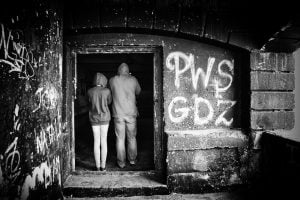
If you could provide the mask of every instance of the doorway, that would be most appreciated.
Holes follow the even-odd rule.
[[[137,120],[137,130],[138,161],[136,166],[131,166],[127,163],[126,167],[122,169],[118,168],[116,164],[115,136],[113,119],[110,121],[107,140],[108,144],[107,167],[107,171],[153,171],[161,172],[163,164],[162,129],[161,121],[162,111],[162,86],[160,55],[158,48],[143,48],[129,47],[125,49],[123,47],[115,48],[100,48],[92,52],[77,52],[76,55],[74,79],[76,79],[75,84],[74,112],[73,122],[74,126],[73,133],[74,149],[73,158],[73,171],[79,171],[81,172],[94,170],[95,164],[93,153],[93,136],[88,117],[88,104],[86,96],[88,89],[93,87],[92,83],[95,73],[100,72],[104,74],[109,79],[117,73],[118,66],[124,62],[128,64],[131,74],[137,78],[142,89],[141,93],[137,99],[137,105],[139,113]]]

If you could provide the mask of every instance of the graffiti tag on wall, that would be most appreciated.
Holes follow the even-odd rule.
[[[174,85],[177,90],[182,90],[181,86],[181,82],[188,80],[191,84],[192,88],[188,89],[195,92],[192,96],[188,97],[184,96],[177,96],[173,97],[168,106],[168,116],[171,122],[176,124],[183,123],[188,117],[192,117],[194,125],[200,126],[204,126],[210,123],[214,120],[214,126],[224,126],[228,127],[232,125],[234,119],[232,116],[225,118],[226,114],[233,108],[236,103],[236,101],[224,98],[223,94],[227,92],[232,85],[234,72],[234,60],[224,59],[216,63],[216,57],[208,57],[207,62],[206,71],[201,67],[196,68],[194,55],[190,54],[188,55],[182,52],[177,51],[169,54],[166,59],[166,66],[170,72],[174,72]],[[213,89],[214,99],[208,99],[198,94],[199,89],[199,85],[201,85],[202,95],[207,91],[211,92]]]
[[[27,175],[21,190],[21,199],[28,199],[30,190],[34,189],[36,188],[38,184],[43,185],[43,188],[46,189],[50,186],[51,186],[53,182],[57,182],[60,186],[61,185],[60,166],[60,161],[59,156],[55,156],[52,160],[48,162],[46,161],[40,164],[39,166],[35,167],[31,174]]]
[[[23,43],[16,41],[20,38],[19,32],[10,30],[6,30],[3,24],[0,24],[0,35],[1,33],[0,42],[0,67],[5,67],[9,69],[8,72],[11,73],[17,73],[20,79],[25,79],[29,80],[31,78],[35,75],[35,69],[42,65],[42,58],[40,57],[37,59],[34,57],[33,52],[26,47]]]

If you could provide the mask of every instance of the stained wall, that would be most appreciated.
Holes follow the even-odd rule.
[[[161,65],[163,81],[159,83],[163,88],[161,95],[163,99],[163,107],[161,111],[163,115],[163,142],[166,146],[164,150],[165,159],[161,162],[165,162],[168,186],[174,191],[205,191],[220,187],[242,183],[246,176],[246,162],[248,143],[249,111],[249,89],[250,84],[249,77],[249,52],[241,49],[230,47],[215,46],[194,41],[177,38],[140,34],[87,34],[68,37],[66,43],[75,51],[83,53],[94,52],[108,46],[117,48],[119,46],[130,48],[139,46],[144,47],[158,47],[163,49]]]
[[[26,199],[49,198],[61,198],[62,176],[62,160],[64,156],[63,139],[62,106],[62,22],[61,13],[56,3],[30,1],[23,3],[13,1],[1,7],[0,30],[0,78],[1,91],[0,100],[0,119],[1,123],[0,134],[0,198],[15,198]]]

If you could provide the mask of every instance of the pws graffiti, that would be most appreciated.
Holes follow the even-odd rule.
[[[217,70],[219,77],[214,79],[211,84],[209,84],[212,72],[216,58],[212,57],[208,57],[206,73],[201,66],[196,71],[195,66],[194,54],[185,55],[185,53],[176,51],[169,54],[166,59],[166,66],[169,70],[174,71],[175,69],[175,76],[174,83],[177,89],[180,87],[180,77],[190,69],[191,75],[192,83],[194,90],[197,90],[199,78],[200,76],[204,87],[204,88],[208,88],[208,84],[214,86],[216,92],[215,95],[216,98],[222,98],[220,93],[225,92],[229,89],[232,83],[233,79],[232,74],[233,76],[234,70],[233,72],[234,66],[234,61],[232,61],[225,59],[219,62]],[[228,84],[222,87],[222,79],[228,79]],[[179,64],[183,62],[183,66],[181,69]],[[227,66],[228,71],[223,70]]]
[[[23,184],[22,187],[20,196],[22,200],[24,199],[24,200],[28,198],[30,194],[30,190],[34,190],[37,186],[38,185],[42,185],[44,189],[46,189],[55,182],[60,186],[61,186],[60,162],[60,160],[59,156],[55,156],[52,160],[48,162],[46,161],[40,164],[39,166],[35,167],[31,174],[27,175]]]
[[[36,108],[33,111],[33,113],[37,111],[42,108],[49,110],[50,109],[55,109],[57,105],[58,97],[59,99],[59,94],[54,86],[49,85],[47,86],[38,88],[36,92],[35,91],[35,96],[37,99],[38,104]]]
[[[37,59],[34,57],[33,52],[28,49],[25,45],[20,42],[16,42],[15,39],[19,39],[19,35],[18,31],[14,32],[10,30],[6,30],[5,26],[2,24],[0,24],[1,29],[0,46],[0,66],[9,68],[9,74],[14,72],[18,74],[18,78],[30,80],[35,74],[35,70],[42,65],[43,60],[41,56]]]

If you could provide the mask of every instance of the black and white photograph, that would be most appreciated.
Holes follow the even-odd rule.
[[[300,168],[300,8],[296,0],[59,0],[2,0],[0,7],[0,200],[202,200],[290,200],[299,198]]]

